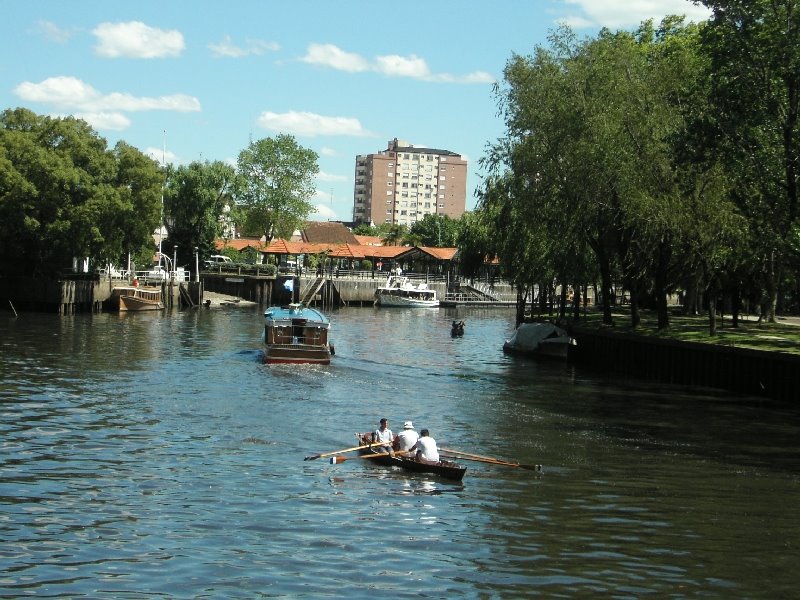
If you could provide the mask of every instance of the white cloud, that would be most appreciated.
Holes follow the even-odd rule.
[[[186,46],[182,33],[177,30],[164,30],[148,26],[138,21],[122,23],[101,23],[92,32],[98,40],[95,50],[98,55],[107,58],[155,58],[179,56]]]
[[[130,119],[123,114],[118,112],[108,112],[86,113],[78,112],[74,116],[84,120],[97,130],[107,130],[122,131],[128,129],[131,125]]]
[[[341,175],[330,174],[325,172],[320,171],[316,177],[319,181],[330,182],[344,182],[348,181],[348,177]]]
[[[430,78],[430,71],[425,61],[413,55],[406,57],[396,55],[376,56],[376,66],[378,71],[388,76],[407,77],[422,79],[426,79]]]
[[[643,20],[652,19],[657,23],[665,16],[671,14],[686,15],[688,21],[702,21],[708,19],[711,13],[708,9],[701,5],[696,5],[689,0],[564,0],[565,4],[578,7],[581,14],[577,15],[569,15],[559,20],[569,23],[574,27],[582,26],[607,27],[611,29],[618,29],[638,26]]]
[[[323,147],[320,149],[320,153],[322,156],[333,157],[337,156],[338,154],[336,150],[328,147]]]
[[[95,113],[107,111],[122,111],[167,110],[181,112],[201,111],[199,100],[191,96],[179,94],[156,97],[138,97],[125,93],[102,94],[90,85],[77,78],[65,76],[47,78],[39,83],[23,82],[14,89],[14,93],[23,100],[48,104],[62,110],[74,110]]]
[[[200,103],[195,97],[179,94],[156,97],[137,97],[127,93],[117,93],[103,94],[81,80],[73,77],[60,76],[46,79],[39,83],[23,82],[16,86],[14,93],[24,101],[41,103],[49,106],[58,111],[67,112],[86,121],[96,129],[121,131],[131,127],[131,120],[123,113],[153,110],[162,110],[180,112],[193,112],[201,110]]]
[[[61,28],[56,24],[50,21],[42,20],[37,22],[37,27],[40,33],[45,36],[49,40],[58,43],[66,43],[72,36],[74,31]]]
[[[335,212],[330,207],[323,204],[319,204],[315,206],[315,212],[309,216],[309,220],[316,221],[321,221],[338,220]]]
[[[480,71],[476,71],[464,76],[459,76],[446,73],[433,74],[425,60],[415,55],[406,56],[394,55],[376,56],[372,62],[355,53],[349,53],[331,44],[309,44],[306,55],[299,60],[307,63],[348,72],[359,72],[372,71],[391,77],[407,77],[431,82],[454,83],[493,83],[496,79],[488,73]]]
[[[363,128],[358,119],[350,117],[330,117],[307,112],[290,111],[285,113],[277,113],[268,111],[261,114],[256,121],[258,125],[269,130],[285,133],[312,137],[317,136],[332,136],[341,135],[357,137],[371,137],[375,135]]]
[[[225,36],[222,42],[207,45],[215,57],[223,57],[238,58],[250,55],[261,55],[268,51],[274,51],[279,50],[280,46],[275,42],[245,39],[245,46],[238,46],[234,44],[230,36]]]
[[[369,62],[357,54],[353,53],[347,53],[336,46],[331,44],[316,44],[312,43],[308,47],[306,56],[302,57],[301,61],[317,65],[330,67],[338,70],[350,72],[360,72],[370,70]]]
[[[160,164],[166,163],[167,164],[180,164],[181,162],[175,154],[162,148],[148,147],[142,152]]]

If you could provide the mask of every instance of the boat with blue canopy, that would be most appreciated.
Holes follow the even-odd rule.
[[[266,349],[264,362],[268,364],[288,363],[293,364],[329,364],[334,353],[333,345],[329,341],[330,321],[324,314],[313,308],[307,307],[300,303],[293,303],[286,306],[270,306],[265,312],[265,327],[264,338]]]

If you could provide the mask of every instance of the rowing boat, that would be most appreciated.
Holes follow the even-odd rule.
[[[411,457],[384,455],[386,452],[385,447],[374,444],[368,447],[359,449],[358,453],[364,456],[376,455],[369,461],[392,467],[397,467],[413,472],[434,474],[448,480],[461,481],[467,468],[451,461],[443,460],[437,462],[419,461]],[[371,433],[356,434],[360,446],[371,445]]]

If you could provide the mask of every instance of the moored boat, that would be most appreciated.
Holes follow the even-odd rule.
[[[512,337],[503,344],[504,353],[517,354],[538,357],[548,358],[567,359],[570,346],[576,345],[575,340],[564,330],[550,323],[542,322],[538,323],[524,323],[519,326]]]
[[[150,289],[142,288],[137,286],[114,287],[113,294],[116,298],[119,311],[138,311],[163,310],[165,306],[162,300],[162,293],[160,288]]]
[[[440,303],[435,290],[429,289],[426,283],[422,282],[416,285],[412,284],[407,276],[390,275],[384,285],[378,287],[375,292],[375,305],[390,307],[438,307]]]
[[[286,363],[295,364],[329,364],[334,353],[333,345],[329,343],[330,320],[318,310],[304,306],[300,303],[293,303],[287,306],[272,306],[265,311],[265,327],[264,338],[266,349],[264,362],[268,364]]]
[[[419,461],[412,457],[386,455],[385,447],[379,445],[371,444],[371,433],[356,434],[360,446],[371,445],[367,448],[363,448],[358,451],[362,456],[376,455],[374,459],[370,457],[368,461],[391,467],[397,467],[414,472],[433,474],[449,480],[461,481],[467,468],[452,461],[442,460],[437,462]]]

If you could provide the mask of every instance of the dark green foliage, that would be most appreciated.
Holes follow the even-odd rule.
[[[71,267],[73,258],[91,257],[95,267],[103,267],[107,263],[124,264],[128,252],[135,253],[145,246],[159,219],[160,192],[163,176],[156,163],[135,149],[121,142],[112,151],[85,121],[70,117],[54,118],[37,115],[26,109],[5,110],[0,117],[0,267],[4,272],[51,276]]]

